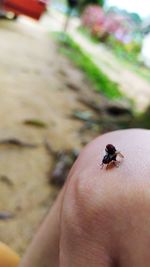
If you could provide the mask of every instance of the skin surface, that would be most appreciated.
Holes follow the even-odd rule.
[[[40,228],[32,243],[22,261],[20,267],[106,267],[150,267],[150,131],[146,130],[135,129],[112,132],[99,137],[85,147],[78,158],[71,171],[66,184],[50,212]],[[119,168],[114,167],[101,169],[100,165],[103,158],[103,151],[108,143],[113,144],[124,156],[120,164]]]

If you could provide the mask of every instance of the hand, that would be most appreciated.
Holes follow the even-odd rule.
[[[81,153],[71,171],[66,184],[47,218],[43,224],[22,262],[21,267],[121,267],[150,267],[150,254],[149,250],[150,240],[150,131],[146,130],[124,130],[106,134],[96,139],[87,146]],[[124,156],[119,166],[107,169],[105,167],[101,170],[100,165],[102,160],[105,147],[109,143],[113,144]]]

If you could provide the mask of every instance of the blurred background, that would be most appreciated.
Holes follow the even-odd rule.
[[[140,127],[150,129],[150,2],[146,0],[121,1],[117,0],[70,0],[66,1],[30,0],[0,0],[0,7],[0,240],[9,245],[22,255],[26,249],[38,227],[51,206],[64,182],[71,167],[83,147],[94,138],[99,135],[112,130]],[[104,151],[99,151],[99,163],[101,163]]]

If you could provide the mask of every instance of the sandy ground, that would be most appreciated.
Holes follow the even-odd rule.
[[[58,53],[56,46],[48,34],[44,32],[38,24],[29,20],[23,19],[23,21],[14,22],[0,21],[0,126],[0,141],[9,138],[16,138],[21,141],[32,144],[38,145],[34,148],[0,144],[0,212],[5,211],[10,212],[15,216],[7,221],[0,220],[0,240],[8,244],[22,255],[33,236],[38,226],[49,209],[55,196],[56,190],[49,185],[47,179],[47,173],[50,169],[52,163],[52,159],[47,153],[44,144],[46,138],[54,149],[73,148],[71,147],[80,148],[81,145],[77,130],[80,128],[80,122],[70,119],[69,116],[74,109],[84,108],[77,100],[78,93],[70,89],[66,84],[70,83],[74,84],[81,89],[81,93],[85,94],[85,89],[87,95],[93,94],[90,87],[91,85],[86,82],[83,74],[72,66],[70,62]],[[24,121],[33,119],[44,122],[46,127],[42,128],[29,125],[25,125]]]

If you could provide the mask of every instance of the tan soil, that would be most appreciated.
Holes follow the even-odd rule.
[[[93,93],[83,74],[75,68],[68,60],[58,53],[57,47],[48,34],[47,35],[37,23],[27,20],[27,23],[21,22],[14,22],[0,21],[0,57],[1,61],[0,70],[0,139],[11,138],[18,138],[19,140],[33,144],[39,144],[36,148],[25,148],[9,145],[0,145],[0,211],[8,211],[14,213],[14,218],[6,221],[0,219],[0,240],[9,245],[22,255],[33,236],[38,226],[47,212],[53,201],[56,190],[49,185],[47,179],[47,173],[50,169],[52,162],[52,158],[48,155],[44,146],[45,137],[54,149],[81,147],[78,130],[82,124],[76,120],[72,120],[68,117],[74,109],[85,109],[77,100],[78,93],[68,88],[66,84],[70,82],[80,88],[80,93],[92,97]],[[41,128],[25,125],[23,120],[35,119],[46,123],[47,128]]]

